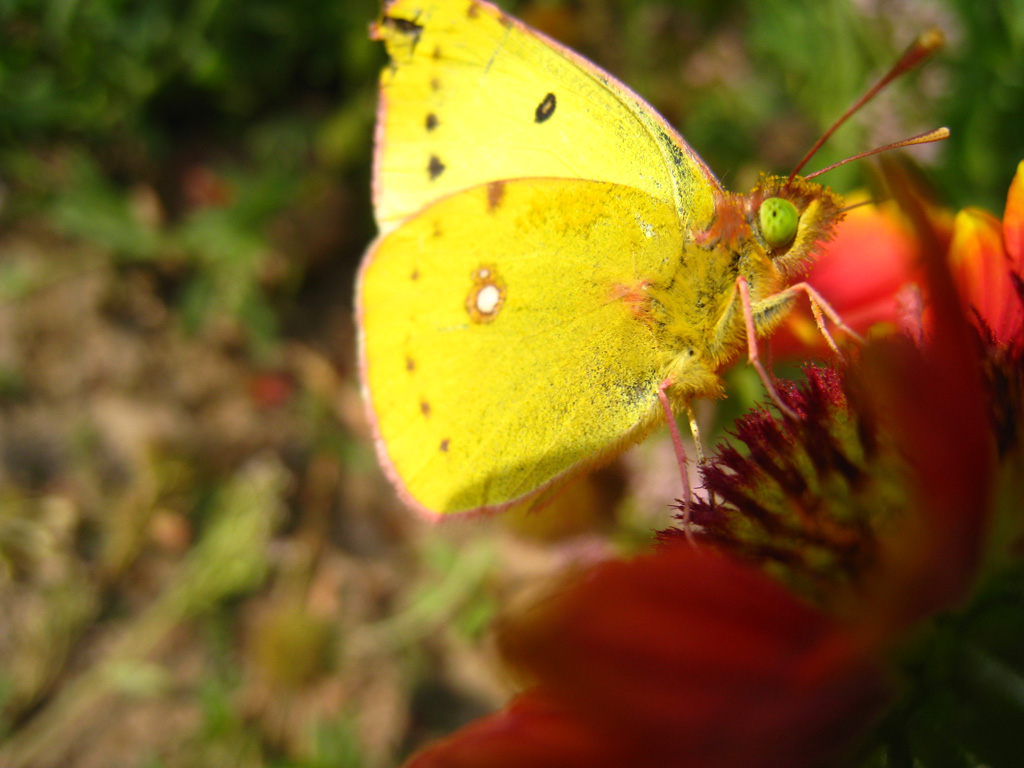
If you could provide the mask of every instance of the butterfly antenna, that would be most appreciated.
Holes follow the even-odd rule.
[[[943,127],[919,135],[856,154],[805,176],[804,179],[811,179],[848,163],[883,152],[908,146],[934,142],[946,139],[950,136],[949,128]]]
[[[865,93],[842,115],[831,126],[810,149],[791,172],[788,181],[792,182],[797,174],[840,126],[894,79],[917,66],[942,46],[944,42],[944,34],[939,28],[931,28],[920,35],[906,50],[894,66]],[[898,143],[863,155],[906,145]]]
[[[875,199],[868,199],[845,206],[838,211],[839,214],[845,214],[858,208],[870,205],[878,205],[879,201]]]

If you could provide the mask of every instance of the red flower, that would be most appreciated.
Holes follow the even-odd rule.
[[[540,682],[507,709],[471,725],[415,757],[408,768],[532,766],[687,766],[746,767],[757,754],[759,766],[786,768],[817,765],[843,748],[877,713],[887,691],[883,669],[862,639],[762,574],[734,560],[680,544],[628,562],[609,562],[594,568],[569,589],[520,621],[506,635],[506,653]]]
[[[1020,295],[1015,306],[1004,290],[959,293],[947,259],[948,247],[932,216],[911,193],[902,201],[924,257],[919,268],[931,318],[924,349],[900,336],[867,345],[858,368],[843,379],[834,370],[810,369],[804,387],[781,390],[799,419],[776,420],[763,410],[737,421],[736,434],[748,451],[724,447],[703,474],[714,501],[698,501],[691,509],[701,547],[690,547],[680,531],[663,532],[660,551],[625,562],[607,562],[585,572],[533,610],[509,621],[502,636],[503,652],[530,680],[530,687],[504,710],[478,721],[413,757],[409,768],[612,766],[714,768],[823,766],[859,747],[873,722],[885,718],[874,743],[874,764],[916,760],[910,732],[940,734],[951,746],[984,762],[995,741],[961,744],[963,718],[954,694],[983,643],[984,633],[969,634],[962,657],[948,631],[929,644],[928,627],[956,624],[931,620],[961,610],[978,586],[981,563],[992,550],[990,532],[995,505],[1005,506],[1019,533],[1024,532],[1021,425],[1024,384],[1021,356],[1004,353],[1024,346]],[[977,274],[1020,266],[1024,215],[1019,172],[1005,216],[1003,251],[972,228],[951,252]],[[982,345],[963,308],[969,302],[983,332],[1003,345]],[[944,708],[912,688],[916,683],[955,698]],[[1005,605],[1019,613],[1024,583],[1012,582]],[[970,681],[974,695],[990,680],[999,680],[988,673]],[[1019,649],[1011,637],[1008,657],[1019,662]],[[999,554],[1005,564],[1014,549],[1004,545]]]
[[[652,555],[598,565],[529,613],[516,618],[503,633],[503,652],[534,684],[505,710],[472,724],[412,758],[408,768],[615,766],[718,768],[823,766],[854,745],[899,693],[891,653],[904,642],[914,624],[961,601],[974,582],[985,531],[992,446],[972,339],[946,272],[934,337],[934,355],[896,344],[866,356],[867,371],[858,387],[881,405],[862,414],[853,409],[836,374],[818,370],[803,391],[786,393],[802,420],[779,423],[763,412],[740,422],[737,433],[750,447],[747,457],[728,450],[704,477],[719,502],[698,504],[692,513],[704,526],[705,547],[691,548],[680,533],[665,533],[663,549]],[[840,504],[811,490],[832,485]]]

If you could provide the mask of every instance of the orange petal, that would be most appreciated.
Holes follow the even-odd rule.
[[[1019,165],[1009,190],[1003,221],[1003,232],[1005,247],[1011,262],[1011,268],[1019,275],[1024,276],[1024,160]]]
[[[1011,262],[1003,246],[1003,225],[997,218],[979,209],[967,208],[958,213],[954,223],[954,232],[949,255],[952,273],[962,300],[975,311],[999,343],[1007,343],[1019,337],[1024,326],[1024,309],[1011,278]]]

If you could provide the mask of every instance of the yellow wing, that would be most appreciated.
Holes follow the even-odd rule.
[[[708,224],[713,213],[713,194],[719,183],[687,143],[651,107],[622,84],[587,61],[480,0],[396,0],[387,5],[383,19],[374,28],[375,37],[384,41],[392,60],[381,77],[373,188],[375,213],[382,234],[444,195],[492,181],[534,177],[580,178],[632,186],[673,205],[684,223]]]
[[[361,367],[382,461],[407,502],[430,515],[499,508],[538,492],[558,478],[640,438],[661,419],[657,392],[666,360],[648,325],[636,316],[636,293],[645,279],[663,280],[677,265],[684,235],[675,207],[630,187],[576,180],[534,179],[481,186],[443,199],[374,244],[362,266],[358,299]]]

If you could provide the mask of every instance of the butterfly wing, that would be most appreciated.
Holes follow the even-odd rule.
[[[391,61],[381,77],[373,188],[375,212],[382,234],[444,195],[492,181],[536,177],[580,178],[634,186],[658,199],[671,201],[684,221],[706,224],[713,214],[713,193],[719,183],[687,143],[651,107],[622,84],[587,61],[480,0],[394,0],[373,30],[385,42]]]
[[[361,365],[382,461],[407,502],[429,515],[499,508],[538,492],[562,476],[644,435],[660,418],[657,391],[665,358],[648,325],[639,319],[636,298],[646,279],[660,279],[677,264],[684,235],[675,207],[631,187],[578,180],[536,179],[480,186],[443,199],[375,243],[362,267],[358,300]]]

